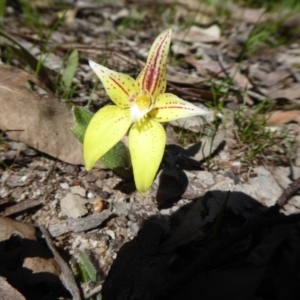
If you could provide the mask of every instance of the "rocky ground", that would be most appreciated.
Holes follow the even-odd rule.
[[[51,1],[7,1],[1,34],[0,125],[1,130],[0,209],[1,215],[0,246],[0,294],[10,299],[155,299],[194,299],[200,294],[206,299],[299,299],[300,240],[299,235],[300,197],[297,193],[300,175],[299,127],[300,69],[300,32],[292,29],[299,26],[298,13],[265,11],[261,8],[242,7],[233,3],[211,6],[195,1],[182,2],[162,1],[156,4],[127,1],[117,4],[93,1],[65,1],[57,5]],[[87,173],[82,163],[82,146],[68,130],[75,125],[71,105],[83,106],[94,112],[110,101],[88,65],[87,59],[98,61],[113,69],[136,77],[143,65],[152,42],[161,31],[171,26],[173,33],[168,70],[168,91],[212,111],[206,119],[196,117],[177,121],[166,125],[168,143],[160,170],[151,189],[144,196],[136,192],[129,168],[127,176],[120,176],[101,164]],[[268,23],[269,29],[279,23],[276,33],[263,40],[258,37]],[[36,79],[33,75],[32,66],[42,58],[43,68]],[[76,63],[70,61],[71,53],[77,53]],[[283,36],[288,39],[278,45]]]

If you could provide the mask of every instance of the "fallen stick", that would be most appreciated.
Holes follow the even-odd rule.
[[[75,219],[69,219],[49,226],[48,229],[50,233],[51,236],[54,237],[59,236],[68,232],[80,232],[88,230],[96,227],[102,224],[105,220],[109,218],[112,213],[112,212],[108,210],[104,210],[103,212],[91,215],[83,218]]]

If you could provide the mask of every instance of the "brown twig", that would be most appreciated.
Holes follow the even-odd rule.
[[[276,202],[276,204],[280,207],[284,206],[292,195],[296,193],[300,187],[300,177],[297,179],[288,186],[283,192]]]
[[[221,81],[222,80],[214,80],[216,79],[212,80],[212,83],[224,87],[231,89],[233,91],[242,93],[246,93],[246,94],[259,100],[260,101],[262,101],[266,99],[266,97],[262,95],[255,92],[249,90],[245,90],[244,88],[239,87],[230,85]]]
[[[91,290],[87,293],[84,294],[84,299],[89,299],[91,298],[100,292],[101,292],[102,288],[102,284],[98,285]]]
[[[295,82],[299,83],[300,82],[300,78],[299,74],[298,74],[294,71],[292,67],[287,64],[284,64],[285,67],[292,76],[294,78]]]
[[[81,300],[81,297],[79,289],[74,278],[74,276],[71,270],[66,262],[65,262],[57,251],[53,243],[50,235],[47,229],[42,225],[39,226],[39,227],[46,241],[48,246],[52,253],[54,257],[54,258],[58,264],[60,266],[61,270],[60,278],[63,284],[66,288],[71,294],[73,300]]]
[[[233,80],[233,78],[231,76],[230,72],[228,71],[228,67],[225,66],[225,64],[222,54],[218,51],[217,55],[219,64],[223,72],[226,76],[228,79]]]

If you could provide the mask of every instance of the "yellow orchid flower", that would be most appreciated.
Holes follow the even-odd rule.
[[[116,72],[89,60],[90,66],[100,79],[108,95],[116,105],[109,105],[101,109],[94,115],[87,128],[84,139],[83,147],[85,166],[87,170],[91,169],[100,157],[110,150],[129,130],[129,148],[136,187],[140,193],[144,193],[151,187],[163,157],[166,140],[166,133],[161,123],[191,116],[203,115],[208,112],[190,103],[185,101],[170,93],[165,93],[166,85],[166,63],[171,39],[172,29],[167,29],[156,38],[150,49],[146,65],[136,80],[128,75]]]

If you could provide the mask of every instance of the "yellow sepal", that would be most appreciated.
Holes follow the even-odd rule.
[[[106,106],[98,111],[93,117],[90,122],[88,126],[84,137],[83,148],[83,153],[86,170],[91,170],[95,163],[119,141],[121,140],[128,130],[132,123],[130,119],[130,113],[128,109],[123,109],[117,106]]]
[[[129,100],[133,94],[138,94],[139,90],[136,81],[130,76],[126,74],[116,72],[94,62],[90,60],[89,63],[91,67],[101,81],[108,95],[113,102],[118,106],[122,108],[129,108],[130,104]]]
[[[152,117],[155,121],[160,122],[167,122],[182,118],[190,117],[200,115],[204,115],[208,113],[207,111],[179,98],[175,94],[166,93],[158,96],[156,100],[154,108],[147,114]]]

